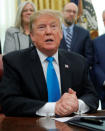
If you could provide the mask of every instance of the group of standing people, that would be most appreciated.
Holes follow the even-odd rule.
[[[31,2],[28,1],[24,2],[21,4],[20,5],[17,12],[15,23],[14,27],[9,27],[11,28],[7,29],[5,37],[4,47],[3,50],[3,54],[6,54],[13,51],[27,48],[32,46],[32,42],[30,36],[30,31],[29,27],[30,17],[32,14],[36,12],[36,8],[34,4]]]
[[[0,88],[1,88],[0,93],[0,102],[2,106],[3,112],[7,115],[18,115],[32,116],[36,115],[45,116],[49,114],[51,116],[56,115],[65,116],[69,115],[73,113],[78,113],[93,112],[97,110],[98,106],[98,100],[101,99],[100,95],[95,89],[90,79],[89,71],[94,77],[95,71],[92,70],[95,69],[94,53],[95,51],[93,47],[93,42],[90,37],[89,32],[81,27],[76,25],[75,22],[78,13],[78,9],[77,5],[71,2],[65,5],[62,11],[63,18],[63,22],[61,24],[61,16],[58,12],[50,10],[36,11],[35,5],[31,2],[28,1],[21,4],[18,10],[15,25],[15,27],[9,28],[6,33],[5,41],[4,46],[4,54],[8,54],[3,56],[4,69],[4,73]],[[56,74],[58,78],[60,98],[56,101],[49,101],[49,88],[47,85],[47,67],[49,64],[47,58],[48,57],[54,58],[53,64]],[[105,78],[103,74],[103,86],[105,83]],[[98,99],[97,93],[100,97]],[[94,44],[96,40],[95,39]]]

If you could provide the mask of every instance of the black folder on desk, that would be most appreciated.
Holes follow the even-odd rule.
[[[103,121],[103,123],[98,125],[98,124],[89,123],[87,122],[81,121],[81,118],[76,120],[77,119],[71,120],[70,120],[67,122],[68,124],[77,126],[88,129],[91,131],[105,131],[105,116],[101,117],[102,116],[98,117],[93,118],[97,120],[98,120],[98,119]],[[92,118],[90,117],[90,119],[94,119]],[[87,117],[86,116],[86,118],[87,118]],[[89,117],[88,116],[88,118],[89,118]]]

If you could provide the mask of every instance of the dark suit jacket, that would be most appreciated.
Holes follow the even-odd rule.
[[[3,112],[7,115],[14,115],[23,116],[21,115],[28,116],[35,116],[35,112],[41,107],[48,101],[47,88],[45,79],[43,71],[39,57],[35,48],[34,47],[22,51],[18,51],[4,56],[3,58],[4,68],[4,74],[2,82],[0,89],[0,102],[2,106]],[[62,94],[68,91],[68,88],[71,88],[77,92],[77,97],[81,99],[89,106],[91,111],[95,111],[97,109],[98,105],[98,100],[94,88],[89,82],[87,76],[87,71],[85,62],[84,58],[81,57],[83,56],[78,56],[77,54],[65,52],[60,50],[58,55],[59,57],[60,72],[61,78],[61,86]],[[67,65],[69,66],[64,66]]]
[[[91,71],[92,77],[92,79],[96,87],[96,88],[101,100],[104,100],[104,110],[105,108],[105,87],[103,87],[103,83],[105,80],[105,34],[101,36],[96,38],[95,40],[94,38],[93,48],[94,46],[94,62],[93,67]]]
[[[73,31],[73,35],[71,45],[71,51],[73,51],[77,53],[78,53],[86,58],[89,65],[92,65],[93,61],[93,44],[88,31],[81,27],[76,25],[74,25]],[[64,37],[63,35],[63,39],[61,41],[60,48],[67,50],[66,42]]]

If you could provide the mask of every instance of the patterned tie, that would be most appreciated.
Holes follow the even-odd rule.
[[[48,102],[57,102],[55,101],[59,100],[60,96],[60,92],[58,79],[55,71],[52,63],[54,59],[53,57],[47,57],[47,59],[46,59],[49,63],[48,62],[47,73],[47,82],[48,96]]]
[[[69,28],[67,28],[66,32],[67,30],[66,43],[66,45],[69,52],[71,50],[71,46],[72,34]]]

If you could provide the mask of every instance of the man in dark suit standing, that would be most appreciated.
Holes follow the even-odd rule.
[[[76,18],[77,20],[78,9],[77,5],[75,3],[71,2],[69,3],[68,3],[64,6],[63,13],[64,23],[62,24],[63,34],[63,39],[61,41],[60,48],[70,51],[74,51],[74,52],[78,53],[86,58],[89,65],[90,66],[92,65],[93,59],[93,52],[92,41],[90,37],[89,32],[83,28],[75,24]],[[70,44],[70,50],[67,43],[67,36],[68,32],[67,31],[68,29],[70,33],[71,31],[71,41],[69,42]]]
[[[99,98],[101,101],[102,110],[103,109],[105,109],[105,34],[103,35],[102,35],[96,38],[96,40],[95,38],[93,43],[94,51],[94,62],[93,67],[91,71],[91,76],[94,84],[98,93]]]
[[[54,116],[55,114],[61,116],[67,116],[75,112],[77,113],[79,112],[83,113],[88,112],[93,112],[97,110],[98,105],[98,101],[96,93],[94,88],[88,79],[87,71],[87,65],[84,58],[74,53],[65,52],[65,51],[58,50],[59,45],[62,38],[62,32],[61,28],[60,19],[58,13],[52,10],[43,10],[37,12],[31,17],[30,28],[31,34],[31,38],[35,46],[31,48],[20,51],[14,52],[3,56],[4,70],[4,74],[0,88],[0,102],[2,106],[3,111],[6,115],[23,116],[33,116],[37,115],[44,116]],[[50,66],[54,65],[53,66],[52,70],[55,70],[56,78],[58,79],[59,93],[53,94],[56,89],[53,85],[52,92],[50,92],[47,79],[52,78],[52,74],[48,78],[48,69],[49,65],[48,58],[53,58],[54,60]],[[60,97],[55,101],[49,101],[49,97],[55,97],[60,93]],[[54,80],[52,84],[56,84]],[[51,94],[49,96],[49,91]]]

